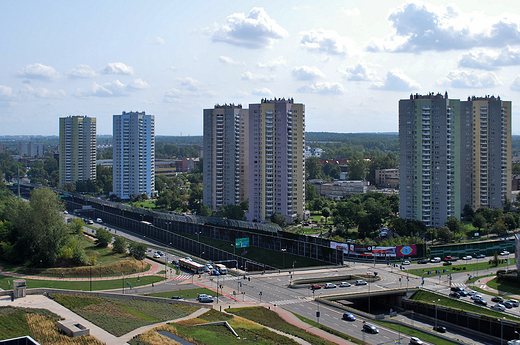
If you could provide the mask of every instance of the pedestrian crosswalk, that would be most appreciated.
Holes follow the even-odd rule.
[[[193,275],[189,273],[182,273],[172,279],[177,280],[185,280],[192,279],[192,277]],[[227,276],[220,276],[218,279],[219,280],[221,281],[236,280],[237,278],[233,276],[229,276],[225,275]],[[215,281],[217,280],[217,278],[218,277],[214,276],[200,275],[205,278],[209,277],[211,279]],[[198,275],[195,276],[198,277]]]
[[[305,302],[312,300],[312,298],[302,297],[304,298],[295,299],[291,299],[275,301],[271,301],[270,303],[277,306],[282,305],[295,304]]]

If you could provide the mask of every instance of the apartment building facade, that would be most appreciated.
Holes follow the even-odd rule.
[[[128,199],[133,195],[139,195],[144,194],[151,196],[156,195],[155,186],[155,115],[148,115],[144,112],[122,112],[122,115],[113,115],[113,194],[122,199]]]
[[[464,102],[457,99],[449,99],[447,94],[410,95],[410,99],[400,100],[399,105],[400,177],[400,218],[421,220],[428,226],[441,227],[449,217],[459,218],[464,206],[469,204],[474,209],[484,206],[491,208],[497,207],[502,208],[505,201],[511,199],[511,188],[508,182],[511,177],[511,102],[503,101],[498,98],[486,96],[481,98],[473,97]]]
[[[276,213],[285,216],[289,224],[296,218],[305,218],[305,104],[296,104],[293,99],[276,99],[272,100],[262,99],[261,103],[249,105],[249,209],[246,216],[249,221],[269,221],[272,214]]]
[[[242,109],[241,105],[224,105],[217,105],[212,109],[204,109],[203,114],[203,146],[204,150],[203,169],[203,203],[209,207],[215,213],[219,208],[229,204],[238,205],[241,200],[241,191],[240,170],[245,168],[241,164],[241,159],[240,152],[242,139],[242,147],[247,138],[240,136],[240,121],[247,113],[247,109]]]
[[[82,181],[96,178],[96,118],[84,116],[67,116],[59,119],[59,183],[62,187],[68,183],[74,184],[78,181]]]

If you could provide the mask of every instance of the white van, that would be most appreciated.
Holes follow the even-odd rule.
[[[101,218],[97,218],[96,221],[98,223],[103,223],[102,219]]]
[[[431,259],[431,262],[434,263],[439,263],[441,262],[441,258],[439,257],[433,257],[435,258]]]

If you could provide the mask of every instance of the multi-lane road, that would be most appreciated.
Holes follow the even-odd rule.
[[[387,289],[422,286],[423,281],[421,277],[409,274],[404,270],[384,264],[360,263],[346,263],[345,267],[340,267],[316,270],[308,269],[261,274],[247,274],[248,279],[244,279],[243,274],[238,277],[230,275],[219,277],[218,284],[223,286],[222,293],[218,304],[224,308],[238,304],[261,304],[276,308],[282,307],[290,311],[359,339],[363,339],[367,344],[393,344],[400,339],[403,344],[409,344],[409,337],[397,331],[378,326],[380,334],[370,334],[362,331],[363,324],[372,322],[357,315],[355,321],[342,320],[343,310],[315,302],[314,297],[331,293],[349,292]],[[308,288],[290,288],[291,279],[306,278],[322,278],[324,282],[332,277],[349,274],[365,274],[369,272],[377,272],[380,279],[368,285],[329,289],[320,289],[313,292]],[[177,277],[151,287],[142,287],[133,289],[132,293],[145,293],[175,290],[205,286],[216,291],[217,285],[217,278],[206,275],[198,276],[184,273]],[[423,287],[429,290],[446,295],[450,294],[450,286],[465,286],[468,273],[452,273],[451,279],[446,275],[425,277]],[[170,262],[181,257],[183,253],[172,254],[171,248],[151,240],[120,229],[112,228],[104,224],[97,224],[128,239],[148,244],[150,253],[157,247],[168,253],[167,258]],[[448,329],[447,335],[457,338],[469,344],[493,344],[481,338],[474,332],[458,332],[446,325]],[[415,317],[415,320],[405,314],[394,318],[407,324],[432,329],[433,323],[431,319]],[[431,268],[439,265],[430,263],[425,265],[414,264],[406,266],[406,270]],[[520,317],[520,308],[507,309],[506,312]],[[474,272],[478,275],[495,274],[496,269]],[[377,312],[389,315],[390,310]],[[490,296],[484,298],[490,303]],[[316,317],[318,310],[321,317]]]

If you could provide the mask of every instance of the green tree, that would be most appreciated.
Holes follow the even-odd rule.
[[[331,216],[331,212],[329,208],[328,207],[324,207],[321,211],[322,216],[326,218],[327,218]]]
[[[348,173],[348,179],[351,180],[365,180],[368,172],[369,167],[367,162],[364,158],[357,156],[355,157],[354,157],[349,161],[347,169]]]
[[[112,251],[115,253],[123,254],[126,253],[127,243],[126,239],[122,237],[118,236],[116,236],[113,243],[113,247]]]
[[[446,226],[440,226],[437,232],[438,234],[438,238],[446,243],[447,243],[453,240],[454,236],[453,232]]]
[[[209,206],[202,204],[200,208],[199,214],[197,214],[201,216],[205,216],[207,217],[212,216],[212,212]]]
[[[455,234],[459,232],[460,230],[460,223],[455,217],[451,217],[446,221],[445,225],[449,228],[451,232]]]
[[[276,224],[283,228],[286,224],[286,217],[280,214],[274,213],[273,213],[270,218],[271,222]]]
[[[111,233],[106,230],[102,228],[98,228],[96,232],[96,240],[95,242],[98,247],[106,248],[112,241],[113,237]]]
[[[130,242],[128,248],[130,255],[136,259],[137,260],[143,260],[146,256],[147,247],[144,243]]]
[[[217,214],[218,217],[230,219],[240,220],[244,220],[245,218],[245,213],[240,206],[235,205],[231,204],[228,204],[221,208]]]
[[[316,189],[314,185],[306,182],[305,187],[305,201],[308,202],[313,200],[319,197],[316,191]]]
[[[71,222],[69,223],[68,224],[69,227],[71,232],[75,234],[81,234],[83,233],[83,229],[85,225],[84,221],[80,218],[73,218]]]
[[[248,199],[241,201],[239,204],[240,208],[245,211],[248,211],[249,209],[249,199]]]
[[[469,221],[472,221],[474,217],[474,212],[471,206],[470,205],[466,204],[463,209],[462,216],[465,219]]]
[[[506,226],[507,230],[513,230],[517,227],[517,223],[514,216],[511,214],[505,214],[501,219],[505,226]]]
[[[322,170],[322,169],[319,158],[315,157],[311,157],[306,160],[305,170],[306,174],[306,178],[307,180],[314,179],[323,179],[325,176]]]
[[[486,220],[483,215],[479,213],[474,216],[472,224],[475,228],[477,228],[480,233],[481,228],[485,226],[486,222]]]

